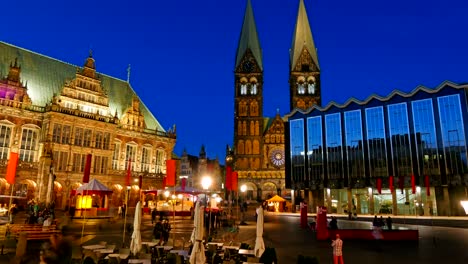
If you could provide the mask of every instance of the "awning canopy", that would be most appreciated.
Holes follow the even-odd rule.
[[[112,193],[113,191],[108,188],[103,184],[97,180],[93,179],[88,182],[89,183],[84,184],[77,189],[72,191],[73,193],[87,195],[97,194],[99,195]]]
[[[265,201],[270,202],[283,202],[287,201],[283,198],[277,195],[276,195],[271,198]]]

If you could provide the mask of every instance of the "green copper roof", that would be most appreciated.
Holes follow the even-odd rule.
[[[312,57],[313,62],[315,63],[318,69],[320,69],[316,50],[307,14],[303,0],[300,0],[299,7],[295,29],[292,44],[290,58],[291,66],[291,70],[296,66],[297,61],[301,54],[304,47],[305,46]]]
[[[243,57],[248,49],[250,49],[258,64],[261,70],[263,70],[261,49],[256,27],[255,21],[251,4],[251,0],[247,0],[247,4],[244,19],[242,29],[240,36],[238,47],[236,55],[236,61],[235,68],[238,67]]]
[[[21,68],[21,73],[20,77],[22,82],[27,85],[29,95],[34,105],[44,106],[51,101],[52,95],[60,93],[65,81],[75,78],[75,74],[78,67],[74,65],[21,48],[0,41],[0,76],[3,77],[8,74],[10,63],[14,62],[16,57],[18,60],[18,64]],[[120,119],[126,109],[131,106],[133,94],[137,96],[130,84],[125,81],[113,77],[98,73],[98,77],[101,81],[102,85],[109,97],[109,106],[113,115],[116,111]],[[158,121],[140,99],[141,103],[141,111],[144,117],[147,128],[160,131],[165,131]]]

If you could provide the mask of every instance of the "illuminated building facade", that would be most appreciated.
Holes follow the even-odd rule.
[[[327,206],[330,212],[337,213],[357,212],[357,214],[432,215],[442,215],[446,216],[465,215],[460,200],[466,200],[468,181],[467,146],[468,113],[467,98],[468,84],[460,85],[445,81],[436,90],[420,86],[410,93],[395,91],[387,97],[372,96],[363,102],[352,98],[342,105],[332,102],[325,107],[313,106],[306,111],[296,110],[289,114],[286,135],[287,140],[286,149],[287,156],[286,185],[296,191],[296,198],[307,201],[313,210],[319,205]]]
[[[132,185],[130,189],[130,206],[139,198],[139,179],[143,180],[142,189],[155,189],[161,186],[166,169],[165,159],[170,159],[176,140],[175,127],[166,132],[135,92],[129,82],[96,72],[95,60],[90,52],[82,68],[27,50],[0,41],[0,135],[0,170],[4,173],[10,152],[18,152],[20,158],[15,185],[19,195],[39,202],[52,203],[63,208],[74,201],[69,200],[69,192],[81,185],[87,154],[92,154],[91,178],[96,178],[114,192],[104,201],[97,201],[98,206],[123,204],[126,189],[125,178],[129,165],[132,175]],[[2,178],[0,184],[0,194],[9,196],[11,186]]]

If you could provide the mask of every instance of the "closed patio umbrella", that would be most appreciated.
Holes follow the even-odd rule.
[[[198,202],[196,202],[194,213],[194,228],[192,232],[190,240],[192,244],[195,244],[196,238],[196,230],[198,218],[198,215],[200,211],[200,203]]]
[[[135,212],[134,219],[133,233],[131,239],[130,249],[133,255],[135,255],[140,251],[142,247],[141,234],[140,230],[141,222],[141,202],[139,201],[136,206]]]
[[[202,206],[196,205],[200,207],[199,208],[198,212],[196,212],[197,218],[195,219],[196,223],[195,232],[196,233],[194,246],[193,247],[192,252],[190,256],[190,263],[193,264],[201,264],[206,262],[205,252],[204,247],[202,242],[204,231],[204,206]]]
[[[257,220],[256,235],[256,239],[254,251],[256,257],[261,257],[261,256],[265,250],[264,240],[263,239],[263,232],[264,216],[264,212],[263,208],[260,206],[256,209],[257,215]]]

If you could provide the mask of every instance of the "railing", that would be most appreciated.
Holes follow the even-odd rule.
[[[118,119],[114,117],[99,115],[101,114],[85,112],[78,109],[72,109],[53,104],[45,106],[46,111],[50,111],[62,113],[76,116],[80,117],[99,121],[109,123],[116,124],[118,123]]]
[[[45,110],[45,108],[41,106],[34,105],[28,104],[23,103],[23,102],[12,100],[1,98],[0,99],[0,105],[5,106],[21,109],[23,109],[35,112],[44,112]]]

